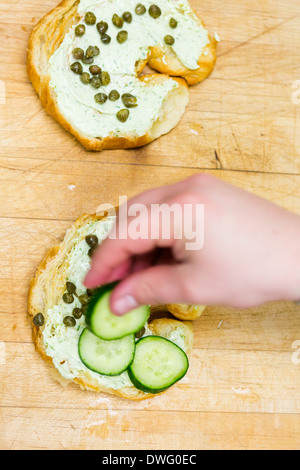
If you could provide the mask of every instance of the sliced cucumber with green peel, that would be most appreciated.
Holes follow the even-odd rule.
[[[139,340],[136,344],[136,348],[134,360],[128,370],[130,379],[137,389],[150,393],[158,393],[167,389],[172,385],[184,377],[189,367],[189,362],[187,356],[183,350],[172,342],[164,338],[157,336],[147,336]]]
[[[120,317],[113,314],[110,309],[110,299],[111,293],[116,284],[116,282],[99,288],[94,295],[89,304],[86,316],[86,321],[88,326],[95,335],[104,340],[111,340],[120,339],[130,334],[134,334],[143,328],[148,319],[150,314],[150,310],[149,306],[142,306]]]
[[[135,339],[134,335],[130,335],[118,340],[108,341],[103,340],[94,335],[87,327],[82,333],[79,340],[78,349],[80,359],[87,368],[102,375],[113,376],[119,375],[127,369],[134,359],[135,349]]]

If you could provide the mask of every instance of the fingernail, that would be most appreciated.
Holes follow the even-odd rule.
[[[113,312],[117,315],[123,315],[127,313],[132,310],[136,309],[139,306],[137,302],[134,297],[133,297],[129,295],[126,296],[121,298],[113,302]]]

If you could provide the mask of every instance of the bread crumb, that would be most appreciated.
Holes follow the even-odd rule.
[[[199,135],[199,134],[196,130],[192,129],[190,129],[190,132],[195,135]]]
[[[72,191],[76,188],[76,185],[70,184],[69,186],[68,184],[68,188],[71,192]]]
[[[240,387],[238,388],[232,387],[232,391],[237,394],[240,394],[245,395],[251,393],[251,390],[248,388],[244,388]]]

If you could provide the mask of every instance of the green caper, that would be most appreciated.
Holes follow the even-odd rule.
[[[75,318],[70,316],[66,316],[65,318],[64,316],[63,322],[65,326],[70,327],[74,327],[76,326],[76,322]]]
[[[109,73],[105,71],[102,71],[100,75],[102,85],[105,86],[107,86],[110,82],[111,81]]]
[[[82,75],[81,74],[83,73],[83,69],[82,65],[78,62],[76,62],[71,65],[71,70],[76,74]]]
[[[122,16],[122,18],[123,18],[125,22],[130,24],[132,21],[132,14],[129,12],[124,12]]]
[[[108,23],[103,21],[102,21],[98,23],[97,24],[97,29],[100,34],[105,34],[107,32],[108,28]]]
[[[85,305],[89,303],[90,299],[90,298],[87,294],[83,294],[79,296],[79,300],[81,304]]]
[[[129,110],[127,109],[123,109],[119,111],[116,116],[117,116],[118,120],[123,123],[126,122],[129,116]]]
[[[81,80],[83,84],[89,84],[90,82],[90,75],[86,72],[84,72],[80,77]]]
[[[96,247],[98,245],[99,241],[97,236],[95,235],[87,235],[85,238],[86,243],[91,247]]]
[[[151,5],[149,9],[149,15],[153,18],[155,19],[161,16],[161,9],[156,5]]]
[[[78,308],[74,308],[72,312],[73,317],[76,319],[80,319],[82,317],[83,313],[82,309]]]
[[[135,13],[138,15],[142,15],[145,14],[146,10],[145,6],[140,3],[138,4],[137,5],[135,9]]]
[[[91,259],[92,258],[96,250],[96,247],[92,247],[94,248],[90,248],[90,250],[88,251],[88,255]]]
[[[113,101],[117,101],[120,97],[120,93],[116,90],[112,90],[109,94],[109,100]]]
[[[73,303],[74,299],[74,296],[72,294],[66,293],[63,296],[63,300],[66,304],[70,304]]]
[[[103,93],[98,93],[100,94],[95,95],[95,101],[100,104],[104,104],[107,100],[108,99],[107,95]]]
[[[166,45],[171,46],[175,43],[175,41],[174,37],[170,35],[166,35],[164,38],[164,41]]]
[[[33,321],[34,325],[39,327],[44,325],[45,322],[44,317],[42,313],[38,313],[33,319]]]
[[[99,75],[101,73],[101,69],[100,67],[96,65],[93,65],[89,67],[89,69],[92,75]]]
[[[123,18],[118,16],[117,14],[114,14],[112,18],[112,22],[116,27],[121,28],[123,26],[124,22]]]
[[[75,59],[80,60],[82,60],[84,56],[84,51],[80,48],[75,48],[72,53]]]
[[[104,33],[101,37],[101,41],[105,44],[109,44],[111,41],[111,37],[109,35],[105,34]]]
[[[87,58],[85,55],[83,59],[82,60],[82,61],[84,64],[88,64],[88,65],[93,63],[94,62],[94,58],[93,57]]]
[[[130,94],[130,93],[126,93],[122,95],[122,100],[124,104],[127,108],[132,108],[138,106],[137,102],[137,98]]]
[[[138,331],[135,335],[135,338],[139,339],[144,335],[146,331],[144,327],[142,329]]]
[[[66,284],[67,292],[70,294],[74,294],[76,291],[76,286],[75,284],[71,282],[67,282]]]
[[[89,46],[86,51],[85,57],[87,58],[91,58],[95,56],[96,55],[96,51],[94,47],[93,46]]]
[[[101,87],[102,83],[101,84],[101,80],[99,76],[93,76],[90,81],[90,83],[93,87],[93,88],[97,89]]]
[[[87,25],[94,25],[96,22],[96,16],[91,12],[87,12],[85,16],[85,21]]]
[[[81,24],[79,25],[75,28],[75,35],[78,37],[80,37],[84,35],[86,30],[86,29],[85,25]]]
[[[128,37],[128,32],[124,30],[120,31],[117,35],[117,41],[121,44],[127,41]]]
[[[86,292],[89,297],[93,296],[95,291],[95,289],[87,289]]]
[[[178,23],[176,19],[172,17],[170,20],[169,24],[171,28],[175,29],[176,28]]]

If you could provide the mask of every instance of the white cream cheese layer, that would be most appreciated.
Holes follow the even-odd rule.
[[[63,377],[70,380],[87,374],[92,380],[99,384],[116,390],[128,386],[133,386],[126,371],[118,376],[111,377],[101,375],[89,370],[81,361],[78,352],[78,345],[79,337],[86,326],[84,315],[80,319],[76,321],[76,327],[66,327],[63,322],[64,317],[72,314],[73,308],[82,306],[76,297],[73,304],[67,304],[62,301],[48,310],[46,317],[45,327],[43,331],[43,338],[46,349],[46,354],[51,357],[56,368]],[[89,248],[85,240],[85,236],[89,234],[96,234],[100,242],[106,238],[111,228],[114,221],[113,217],[104,221],[94,222],[86,225],[78,231],[78,237],[73,240],[73,248],[70,253],[68,263],[67,280],[76,284],[78,295],[85,294],[86,290],[82,282],[90,267],[90,258],[88,255]],[[176,328],[171,334],[169,339],[185,350],[184,339],[184,330],[180,328]],[[144,336],[150,335],[151,331],[146,324]]]
[[[170,79],[160,84],[149,86],[137,79],[135,71],[136,62],[147,58],[151,47],[157,45],[165,47],[164,38],[168,34],[174,36],[175,42],[172,48],[182,64],[191,69],[198,69],[197,62],[204,48],[209,42],[208,33],[201,25],[186,0],[146,0],[140,2],[147,8],[147,12],[139,17],[134,11],[139,0],[81,0],[77,10],[83,24],[86,11],[92,11],[96,16],[97,22],[105,21],[110,25],[107,34],[111,36],[111,44],[103,44],[96,26],[86,26],[86,33],[81,37],[75,37],[75,26],[68,31],[61,45],[50,59],[50,86],[55,90],[58,106],[63,115],[76,129],[90,138],[127,135],[135,137],[144,135],[159,117],[161,108],[170,91],[178,86],[177,81]],[[76,47],[85,51],[90,45],[99,47],[100,55],[95,58],[94,65],[100,66],[103,71],[109,72],[112,81],[109,85],[96,90],[90,85],[84,85],[78,76],[71,71],[70,65],[76,61],[71,53]],[[124,107],[121,99],[115,102],[108,101],[104,104],[96,103],[94,97],[99,91],[106,94],[115,89],[121,94],[130,93],[138,98],[138,107],[130,109],[129,119],[123,124],[116,117],[117,112]],[[124,23],[122,30],[128,31],[128,39],[124,44],[119,44],[116,37],[120,30],[112,24],[112,17],[115,13],[121,16],[126,10],[132,13],[132,24]],[[149,6],[154,3],[161,8],[162,15],[154,20],[148,13]],[[178,22],[177,28],[171,29],[168,23],[173,16]],[[89,65],[83,65],[84,72],[89,72]]]

